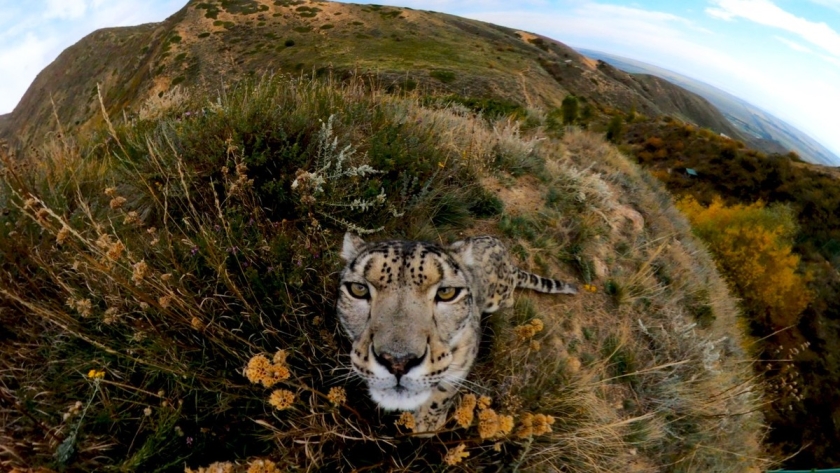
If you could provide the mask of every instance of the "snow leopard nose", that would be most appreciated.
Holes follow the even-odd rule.
[[[420,365],[424,358],[426,353],[419,357],[414,355],[395,356],[387,353],[377,354],[374,350],[374,356],[377,361],[399,380],[404,375],[414,367]]]

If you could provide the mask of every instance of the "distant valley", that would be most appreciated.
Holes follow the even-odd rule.
[[[797,153],[803,160],[816,164],[831,166],[840,166],[840,158],[835,154],[801,131],[763,110],[727,92],[702,82],[668,70],[639,61],[593,50],[578,48],[577,51],[590,58],[603,61],[623,71],[633,74],[642,74],[656,76],[671,82],[708,100],[739,130],[749,146],[767,153],[784,153],[791,150]]]

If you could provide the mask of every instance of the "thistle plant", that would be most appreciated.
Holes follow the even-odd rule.
[[[87,402],[81,410],[65,438],[57,448],[54,455],[57,462],[62,465],[67,464],[72,457],[76,450],[76,445],[79,432],[86,414],[99,391],[101,382],[105,375],[104,371],[92,369],[87,376],[93,390]]]

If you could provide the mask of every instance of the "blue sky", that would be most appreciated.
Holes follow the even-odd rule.
[[[134,25],[162,20],[184,6],[187,0],[0,0],[0,115],[11,111],[39,72],[56,58],[62,51],[93,31],[105,27]]]
[[[539,33],[570,45],[595,49],[651,63],[709,83],[753,103],[798,127],[840,155],[840,0],[645,0],[629,1],[607,0],[376,0],[377,3],[440,11]],[[0,0],[0,113],[10,112],[35,75],[62,51],[88,33],[100,27],[129,25],[162,20],[183,6],[187,0],[46,0],[36,1]]]

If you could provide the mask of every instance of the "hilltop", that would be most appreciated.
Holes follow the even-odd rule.
[[[106,110],[113,114],[141,114],[143,104],[180,86],[211,91],[228,82],[268,72],[297,75],[314,72],[342,79],[354,74],[368,75],[388,90],[419,90],[492,100],[504,107],[538,107],[548,110],[557,106],[571,93],[592,106],[594,113],[633,109],[648,116],[672,115],[737,139],[740,134],[707,100],[658,78],[634,76],[589,59],[563,44],[534,34],[439,13],[402,8],[323,2],[252,0],[194,0],[162,23],[98,30],[72,46],[41,72],[12,113],[0,122],[0,136],[25,144],[57,129],[53,106],[63,129],[89,130],[100,122],[98,87]]]

